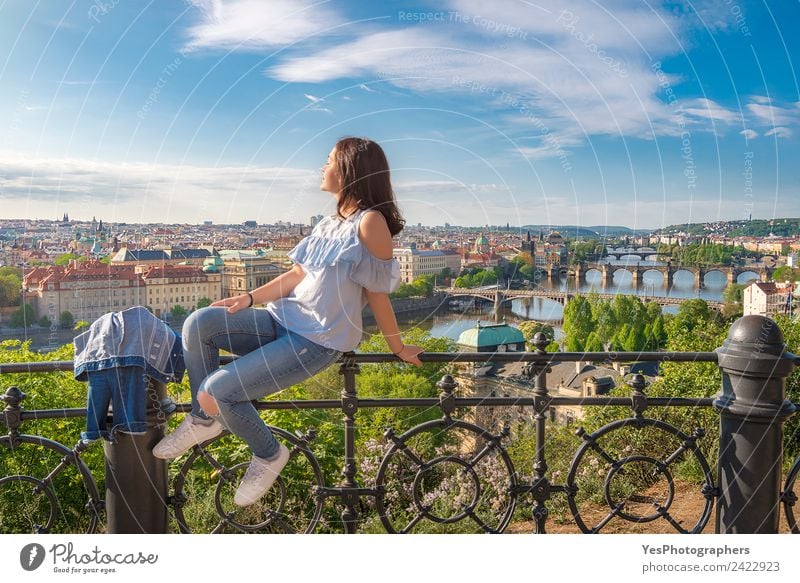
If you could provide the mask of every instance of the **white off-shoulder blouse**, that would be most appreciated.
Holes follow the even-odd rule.
[[[306,237],[288,253],[289,258],[304,269],[306,275],[290,294],[266,305],[266,309],[282,326],[323,346],[341,351],[354,350],[362,340],[362,310],[367,304],[366,291],[390,293],[397,289],[401,281],[399,264],[395,258],[385,260],[377,258],[368,251],[358,236],[358,228],[361,219],[368,210],[360,209],[343,220],[335,215],[327,216],[317,224],[310,235]]]

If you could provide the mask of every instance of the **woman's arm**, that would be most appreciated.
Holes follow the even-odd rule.
[[[242,309],[247,308],[253,305],[267,303],[288,295],[300,282],[306,275],[304,269],[299,265],[295,264],[292,269],[284,273],[260,287],[248,293],[235,296],[212,303],[211,306],[217,306],[228,307],[228,313],[234,313]]]
[[[417,355],[423,351],[420,347],[412,345],[404,345],[400,336],[396,319],[388,294],[380,292],[374,292],[365,289],[368,301],[378,326],[386,339],[390,350],[403,360],[421,366],[422,364]],[[391,236],[386,220],[380,212],[366,212],[359,225],[359,236],[367,250],[376,257],[383,260],[391,259],[393,255]]]

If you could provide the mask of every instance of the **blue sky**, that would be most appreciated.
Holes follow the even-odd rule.
[[[102,218],[108,222],[240,222],[244,220],[308,222],[312,215],[333,212],[333,198],[319,189],[320,167],[337,138],[347,135],[366,135],[382,144],[388,155],[398,202],[409,224],[604,224],[646,228],[696,221],[800,216],[800,91],[798,81],[800,3],[724,0],[698,2],[462,0],[431,2],[310,2],[305,0],[125,1],[0,1],[0,218]]]

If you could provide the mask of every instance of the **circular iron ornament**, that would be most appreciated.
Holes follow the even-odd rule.
[[[30,493],[36,496],[44,495],[50,512],[45,511],[41,516],[46,516],[44,523],[35,521],[32,525],[32,531],[35,533],[49,533],[54,526],[57,514],[58,502],[55,494],[50,486],[43,481],[31,476],[19,475],[0,477],[0,494],[6,486],[6,484],[21,483],[20,486],[25,483],[31,484]]]
[[[264,498],[255,504],[240,509],[232,503],[233,494],[250,462],[238,462],[227,465],[220,460],[222,453],[236,450],[240,445],[232,441],[232,434],[226,430],[219,436],[192,448],[187,459],[182,463],[174,480],[174,493],[171,500],[179,530],[183,533],[208,532],[213,534],[227,532],[253,533],[261,532],[298,533],[313,533],[319,523],[323,508],[323,499],[315,493],[324,486],[324,478],[318,461],[308,447],[306,441],[282,429],[270,426],[270,431],[290,449],[290,457],[288,463]],[[195,465],[205,463],[212,469],[205,477],[203,489],[213,501],[206,502],[192,497],[193,477],[202,480]],[[300,472],[305,479],[293,489],[285,477],[294,470]],[[206,511],[213,506],[214,515],[205,520],[205,524],[191,524],[187,517],[191,516],[196,521],[201,519],[197,515],[202,511]],[[198,510],[186,508],[192,502],[200,505]],[[300,493],[308,497],[304,500],[297,499]],[[222,443],[227,438],[229,443]]]
[[[800,534],[800,526],[794,514],[793,509],[798,500],[798,497],[794,490],[794,488],[800,475],[800,457],[795,462],[787,477],[782,498],[784,503],[784,507],[787,523],[793,534]]]
[[[604,485],[604,493],[606,501],[610,508],[624,508],[625,506],[622,501],[615,500],[611,490],[614,477],[624,475],[624,466],[628,464],[637,463],[644,463],[654,466],[654,475],[661,474],[666,478],[668,486],[668,494],[663,504],[658,506],[668,509],[671,505],[674,499],[675,491],[674,482],[671,473],[665,468],[660,468],[658,460],[649,456],[641,456],[637,455],[628,457],[621,459],[617,465],[612,466],[611,470],[607,473]],[[661,513],[657,511],[649,515],[641,516],[633,514],[620,510],[617,514],[622,518],[629,521],[639,523],[651,522],[661,517]]]
[[[279,475],[272,487],[270,495],[277,489],[280,493],[277,508],[269,509],[264,512],[265,517],[263,521],[250,524],[237,519],[236,512],[231,512],[225,509],[223,500],[228,490],[238,482],[234,483],[229,480],[222,479],[218,481],[214,494],[215,505],[218,515],[226,517],[227,521],[221,522],[219,526],[227,524],[243,532],[258,532],[269,527],[286,513],[287,488],[283,477]],[[229,471],[232,476],[242,477],[249,466],[249,462],[244,462],[231,467]]]
[[[573,517],[580,530],[585,533],[597,533],[616,516],[630,522],[639,523],[651,522],[659,518],[666,520],[677,531],[683,533],[701,533],[711,516],[714,502],[714,480],[706,459],[694,442],[705,434],[700,429],[690,436],[672,425],[659,420],[628,418],[609,423],[592,434],[583,435],[584,441],[576,452],[571,463],[565,486],[569,506]],[[695,524],[689,529],[684,528],[669,512],[675,500],[675,485],[669,466],[686,454],[691,454],[699,466],[704,479],[699,492],[704,496],[705,501],[701,515]],[[664,461],[649,455],[629,455],[617,457],[604,448],[604,441],[610,434],[629,427],[641,431],[657,431],[676,442],[676,448]],[[602,469],[599,463],[590,471],[606,472],[603,484],[603,493],[610,512],[594,526],[588,526],[581,515],[576,498],[579,491],[578,479],[582,476],[579,470],[587,455],[593,453],[605,461]],[[626,475],[631,477],[636,466],[649,467],[648,478],[654,484],[663,480],[667,483],[664,496],[651,496],[633,493],[622,499],[612,492],[614,479],[623,480]],[[644,515],[631,511],[629,506],[642,503],[654,506],[654,513]]]
[[[390,533],[408,533],[423,520],[446,525],[454,524],[468,519],[474,521],[482,532],[500,533],[507,527],[513,515],[516,504],[516,474],[511,459],[500,442],[501,438],[481,427],[465,421],[444,418],[423,423],[392,439],[392,444],[381,461],[376,477],[376,508],[383,527]],[[434,501],[426,500],[425,481],[448,475],[448,468],[453,469],[448,476],[459,481],[449,486],[463,490],[467,485],[466,502],[460,502],[460,508],[445,517],[434,509]],[[420,456],[409,443],[416,438],[426,438],[427,434],[440,437],[444,433],[458,432],[465,432],[465,438],[456,441],[465,449],[455,453],[439,454],[427,461]],[[404,486],[409,510],[404,512],[411,517],[404,526],[400,526],[392,515],[394,502],[389,499],[390,485]],[[481,473],[485,470],[493,470],[502,475],[502,485],[494,488]],[[507,498],[502,509],[495,510],[488,507],[503,496]],[[406,472],[399,472],[397,465],[404,463],[409,466]],[[474,444],[474,449],[467,449],[465,444]],[[452,495],[453,491],[445,491],[442,496]],[[488,513],[494,520],[484,520]]]
[[[103,505],[93,476],[78,452],[52,440],[38,436],[23,434],[0,435],[0,469],[7,471],[11,467],[18,471],[40,470],[42,477],[17,473],[0,477],[0,498],[5,498],[9,488],[15,489],[15,495],[25,497],[15,503],[15,508],[0,513],[3,517],[0,521],[4,533],[18,532],[9,519],[19,518],[30,527],[23,532],[35,533],[74,532],[74,524],[60,524],[71,518],[85,525],[85,534],[96,533],[99,522],[99,510]],[[82,485],[86,498],[81,508],[67,505],[61,501],[68,492],[64,489],[75,485],[76,476]],[[34,512],[23,517],[23,509],[34,507]],[[20,462],[32,467],[23,469],[16,464]],[[54,466],[49,465],[48,452],[52,458]],[[77,476],[70,474],[77,469]],[[57,480],[60,487],[54,486]],[[75,493],[69,492],[70,497]]]
[[[415,474],[412,487],[414,504],[420,513],[431,521],[442,524],[453,524],[465,518],[474,512],[480,500],[480,479],[474,469],[469,463],[459,457],[451,456],[440,456],[421,467]],[[424,479],[436,470],[438,465],[443,465],[449,463],[461,466],[461,473],[466,474],[471,479],[473,496],[469,503],[459,512],[449,517],[441,517],[431,512],[432,504],[423,505],[422,500]]]

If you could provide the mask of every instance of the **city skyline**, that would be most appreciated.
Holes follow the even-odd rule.
[[[290,221],[282,219],[272,221],[258,222],[254,225],[245,224],[255,222],[250,220],[234,223],[220,223],[208,220],[197,222],[145,222],[141,223],[121,221],[117,223],[109,222],[95,216],[91,218],[82,218],[68,217],[68,223],[61,218],[34,217],[30,218],[15,217],[9,218],[0,218],[0,228],[4,223],[23,222],[48,222],[62,225],[66,224],[75,225],[90,225],[94,222],[99,222],[105,225],[106,229],[119,225],[130,226],[179,226],[202,227],[241,227],[260,228],[266,226],[283,225],[313,227],[315,223],[310,220],[306,221]],[[721,219],[716,221],[669,225],[655,229],[649,229],[645,228],[633,229],[622,224],[590,225],[538,224],[529,223],[520,225],[506,224],[488,224],[478,225],[445,223],[429,224],[422,222],[410,224],[410,226],[428,228],[444,228],[491,229],[495,228],[499,230],[512,229],[549,229],[553,230],[566,229],[582,229],[586,230],[611,229],[628,229],[634,232],[653,232],[671,227],[679,227],[695,225],[704,225],[720,223],[746,223],[751,221],[740,219]],[[774,221],[778,226],[783,221],[799,221],[800,217],[776,217]],[[773,220],[754,217],[752,220]],[[539,234],[531,232],[531,236]]]
[[[0,218],[52,219],[65,213],[102,216],[110,223],[235,224],[245,221],[306,223],[311,215],[333,213],[333,197],[319,190],[320,167],[334,142],[343,135],[367,135],[385,146],[398,200],[408,224],[468,226],[546,224],[623,226],[633,229],[655,229],[675,224],[800,216],[798,142],[800,95],[795,69],[799,40],[786,28],[800,17],[798,4],[773,6],[755,2],[614,2],[606,8],[580,1],[567,10],[555,1],[531,3],[454,0],[443,3],[269,2],[215,0],[139,5],[81,0],[70,5],[8,2],[0,10],[0,120]]]

